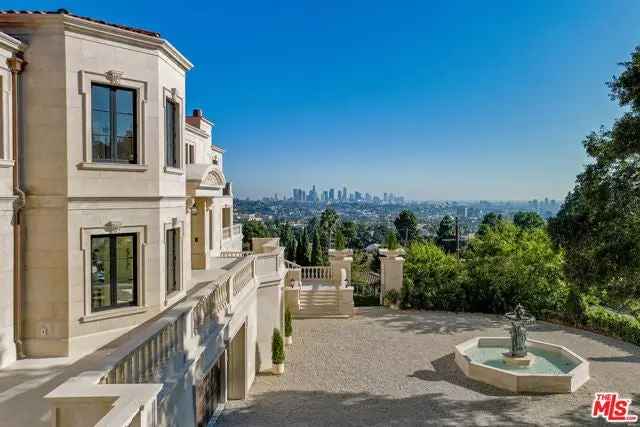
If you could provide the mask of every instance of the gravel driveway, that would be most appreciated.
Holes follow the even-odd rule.
[[[247,401],[230,403],[219,421],[222,426],[269,426],[292,425],[298,426],[477,425],[565,425],[604,424],[602,420],[590,419],[590,407],[595,391],[618,391],[623,397],[632,399],[632,412],[640,414],[640,348],[624,342],[583,331],[540,322],[530,332],[529,337],[567,346],[590,361],[591,380],[572,395],[517,395],[469,380],[461,374],[453,360],[453,346],[474,336],[502,336],[507,334],[505,322],[495,316],[438,312],[396,311],[380,308],[360,308],[353,319],[311,319],[294,321],[294,345],[287,348],[286,372],[284,376],[258,375]]]

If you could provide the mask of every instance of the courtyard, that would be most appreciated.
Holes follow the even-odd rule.
[[[353,319],[307,319],[294,321],[294,345],[287,348],[286,373],[280,377],[264,374],[257,377],[248,400],[229,402],[219,422],[222,426],[283,425],[307,426],[460,425],[604,425],[604,419],[594,420],[590,417],[591,403],[595,392],[616,391],[623,397],[632,399],[632,412],[637,414],[640,401],[640,348],[631,344],[585,331],[542,322],[531,328],[529,338],[564,345],[590,361],[592,378],[575,393],[552,395],[517,395],[467,379],[454,364],[453,346],[475,336],[503,336],[508,334],[506,323],[498,316],[476,314],[422,311],[397,311],[381,308],[358,308]]]

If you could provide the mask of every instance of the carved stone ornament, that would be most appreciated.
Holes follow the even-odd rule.
[[[114,221],[110,221],[104,225],[104,228],[106,232],[111,233],[115,233],[119,231],[121,227],[122,223],[120,222]]]
[[[172,217],[172,222],[171,220],[172,226],[172,227],[176,227],[178,223],[178,218],[176,217]]]
[[[203,180],[202,184],[205,186],[222,186],[225,184],[222,178],[218,172],[214,170],[211,170]]]
[[[125,72],[114,70],[110,70],[105,73],[106,80],[107,79],[111,84],[115,85],[119,84],[120,81],[124,73]]]

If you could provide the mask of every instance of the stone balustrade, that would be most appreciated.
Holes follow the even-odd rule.
[[[166,311],[155,321],[139,330],[129,339],[117,346],[118,350],[105,359],[97,370],[84,373],[67,381],[45,397],[50,400],[54,416],[61,420],[58,426],[72,425],[80,419],[94,419],[94,424],[100,420],[119,420],[120,425],[150,426],[155,424],[155,411],[165,373],[184,368],[191,357],[190,352],[221,323],[226,314],[235,310],[234,305],[242,302],[249,286],[257,287],[261,276],[270,277],[285,270],[284,261],[284,248],[278,247],[268,252],[259,254],[239,253],[239,260],[227,273],[189,294],[181,301]],[[83,402],[73,410],[67,402]],[[272,245],[265,245],[263,249],[270,249]]]
[[[230,239],[232,235],[232,227],[228,226],[230,227],[223,227],[222,230],[222,238],[225,239]]]
[[[308,267],[301,267],[302,282],[323,282],[330,283],[332,279],[332,268],[329,266],[312,266]]]

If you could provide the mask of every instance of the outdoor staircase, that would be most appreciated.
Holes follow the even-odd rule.
[[[321,289],[305,290],[301,290],[299,296],[299,309],[293,312],[294,317],[299,318],[339,317],[341,317],[339,311],[339,296],[336,288],[325,287]]]

